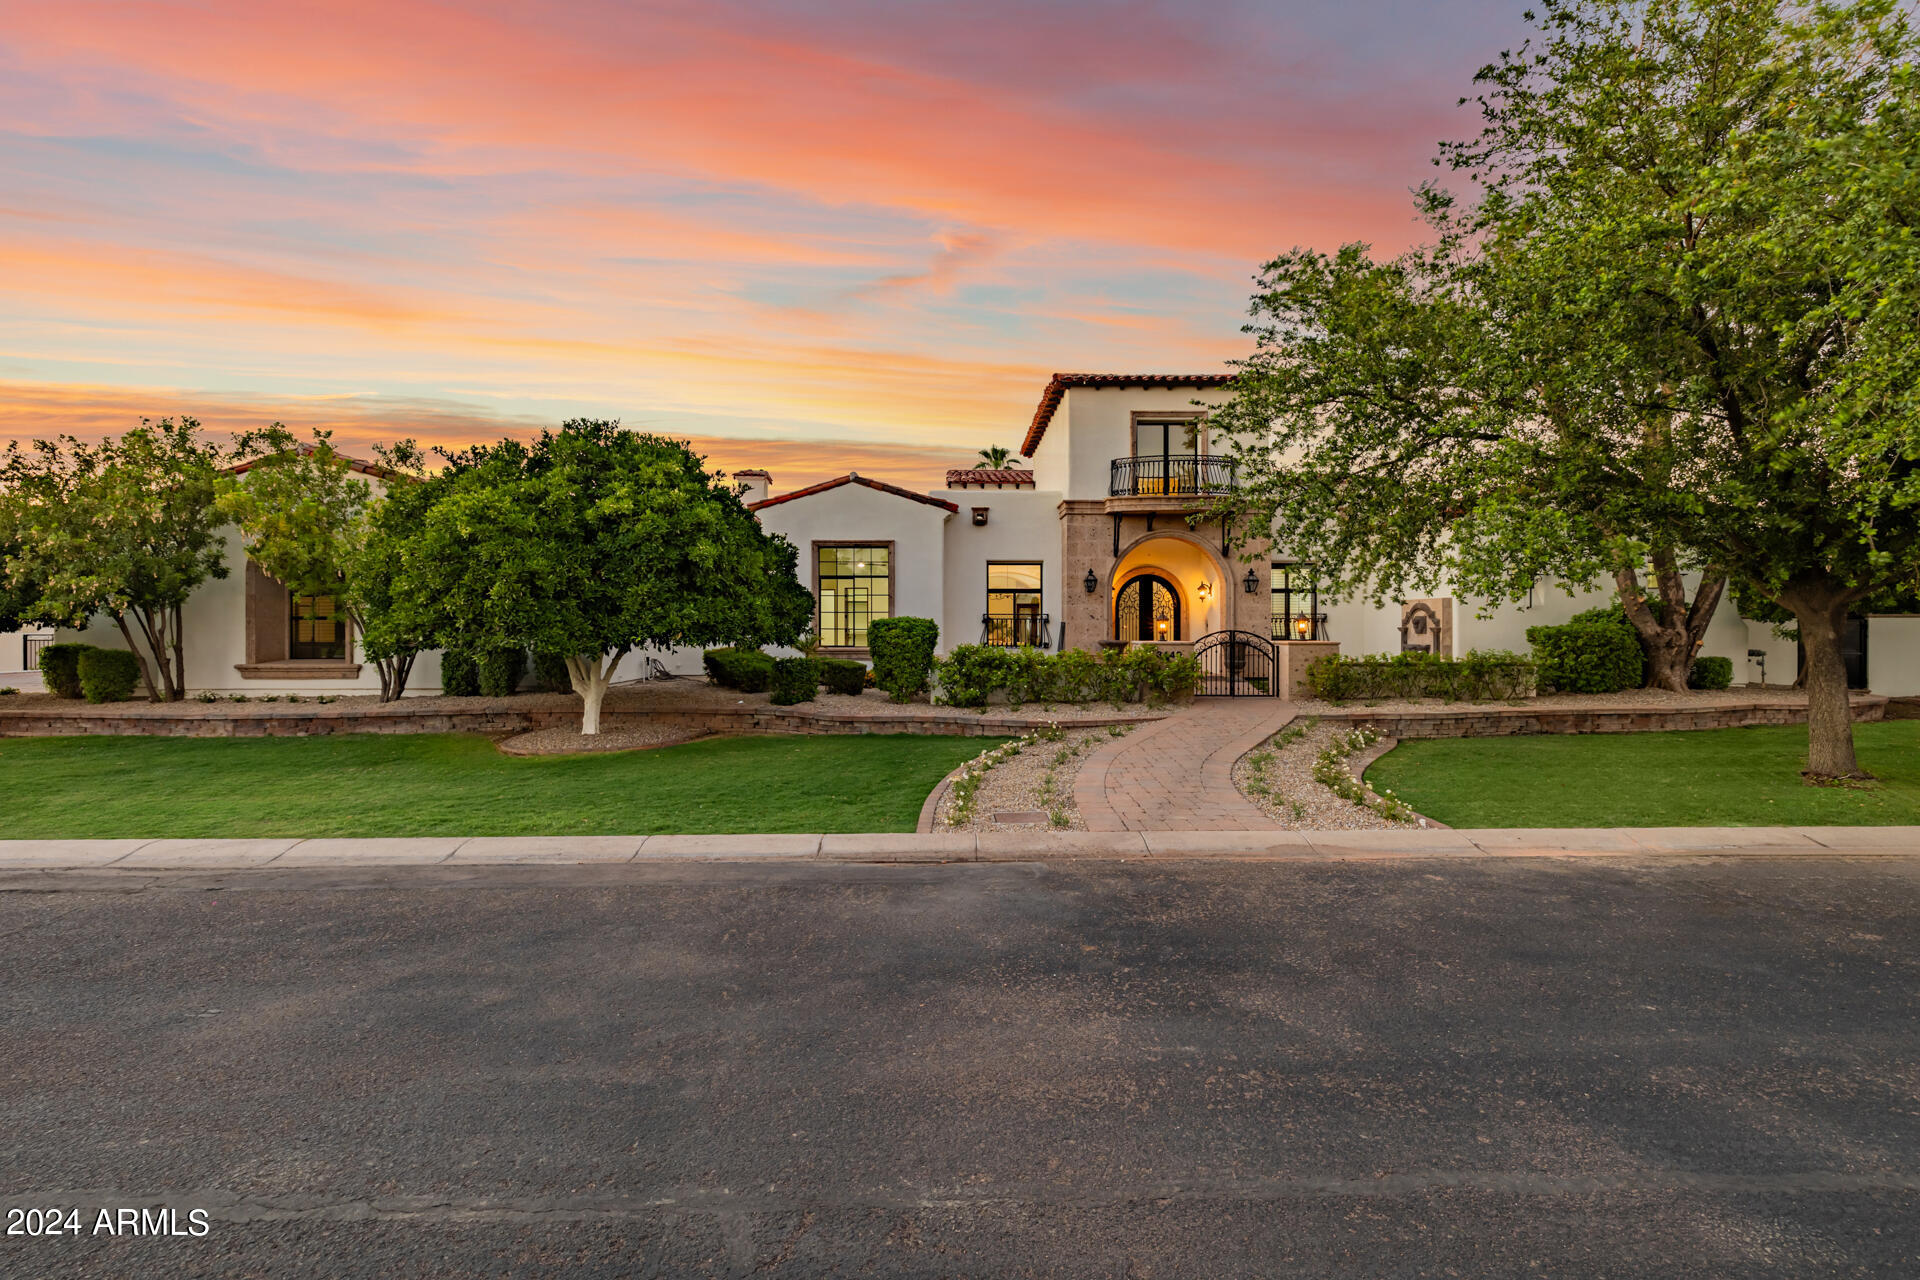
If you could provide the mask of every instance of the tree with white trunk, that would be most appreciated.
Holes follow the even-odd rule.
[[[489,648],[521,647],[564,656],[572,687],[583,699],[582,734],[599,733],[602,705],[619,660],[635,648],[793,643],[811,619],[812,599],[797,577],[797,552],[782,538],[764,533],[733,492],[682,442],[621,429],[616,421],[574,420],[530,443],[508,440],[452,456],[447,470],[425,482],[417,530],[401,549],[394,590],[410,612],[433,618],[437,640]]]

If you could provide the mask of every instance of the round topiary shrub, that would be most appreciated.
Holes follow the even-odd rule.
[[[1730,687],[1732,679],[1732,660],[1726,657],[1709,656],[1696,659],[1691,669],[1688,682],[1690,688],[1702,690],[1724,690]]]
[[[38,665],[47,688],[55,697],[75,699],[83,696],[78,667],[80,656],[94,648],[90,645],[74,642],[64,642],[43,646],[38,657]]]
[[[468,650],[453,648],[442,651],[441,661],[441,688],[443,696],[471,697],[480,695],[479,664],[474,654]]]
[[[790,705],[814,700],[819,682],[819,674],[812,659],[802,657],[773,660],[770,701],[776,705]]]
[[[938,624],[931,619],[914,617],[873,619],[868,628],[868,647],[872,657],[876,683],[896,702],[906,702],[926,691],[930,682],[939,634]]]
[[[861,694],[866,686],[868,670],[865,664],[853,659],[826,658],[815,660],[821,676],[821,683],[832,693],[853,696]]]
[[[531,659],[537,683],[543,691],[564,693],[572,691],[571,677],[566,662],[566,655],[535,652]]]
[[[478,683],[480,694],[489,697],[509,697],[516,693],[526,668],[526,652],[518,648],[503,648],[484,651],[478,658]]]
[[[140,683],[140,666],[136,655],[126,650],[87,647],[78,657],[78,680],[85,699],[91,703],[104,703],[128,700]]]
[[[1645,655],[1637,632],[1618,605],[1582,612],[1563,625],[1530,627],[1525,633],[1539,667],[1539,688],[1575,693],[1606,693],[1638,687],[1644,683]]]

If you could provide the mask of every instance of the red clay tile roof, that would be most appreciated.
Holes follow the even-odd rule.
[[[749,505],[748,509],[752,511],[820,493],[851,483],[856,483],[875,490],[945,510],[950,513],[957,513],[959,507],[951,502],[937,499],[900,487],[853,473],[844,476],[763,500]]]
[[[1020,451],[1024,457],[1032,457],[1066,391],[1074,387],[1208,388],[1226,385],[1232,378],[1229,374],[1174,375],[1170,374],[1090,374],[1056,373],[1044,389],[1033,419]]]
[[[402,474],[382,466],[342,454],[337,454],[348,466],[350,471],[377,478],[386,479]],[[236,464],[226,469],[227,474],[242,474],[277,455],[269,454]],[[293,446],[302,454],[310,454],[315,451],[312,445],[302,442]],[[405,476],[409,480],[415,477]]]
[[[983,468],[948,469],[946,476],[948,486],[952,487],[959,483],[980,484],[1032,484],[1034,475],[1031,470],[1007,468]]]

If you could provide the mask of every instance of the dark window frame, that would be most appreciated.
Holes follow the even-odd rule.
[[[986,564],[985,607],[983,613],[982,644],[998,647],[1047,646],[1047,616],[1045,612],[1045,562],[1030,560],[989,560]],[[1035,569],[1036,586],[1032,588],[994,587],[992,582],[995,568],[1016,567]],[[1012,613],[996,613],[994,608],[995,595],[1011,596]],[[1018,596],[1033,596],[1031,611],[1023,616]]]
[[[1274,559],[1270,563],[1269,581],[1270,601],[1270,638],[1276,640],[1323,639],[1325,627],[1318,600],[1318,576],[1312,563]],[[1309,620],[1309,631],[1305,637],[1299,636],[1294,624],[1302,615]],[[1300,595],[1307,596],[1304,614],[1297,606]],[[1308,578],[1305,584],[1296,583],[1294,579],[1301,572]],[[1287,574],[1284,585],[1275,580],[1280,573]]]
[[[843,624],[840,639],[846,639],[857,632],[862,638],[858,643],[827,643],[827,621],[822,592],[827,579],[821,573],[820,552],[828,548],[850,548],[885,552],[887,559],[887,602],[884,613],[875,613],[869,608],[866,614],[867,625],[879,617],[893,617],[897,608],[897,547],[893,540],[856,539],[814,540],[811,545],[811,556],[815,604],[814,633],[822,651],[837,654],[864,654],[868,651],[865,642],[865,628]],[[831,576],[831,581],[875,581],[879,574],[841,575],[837,573]],[[837,609],[837,615],[843,619],[847,616],[845,609]]]

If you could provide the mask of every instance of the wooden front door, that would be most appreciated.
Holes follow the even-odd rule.
[[[1157,640],[1174,641],[1182,640],[1180,595],[1174,585],[1159,575],[1143,574],[1130,579],[1117,595],[1114,613],[1114,638],[1118,640],[1139,641]]]

